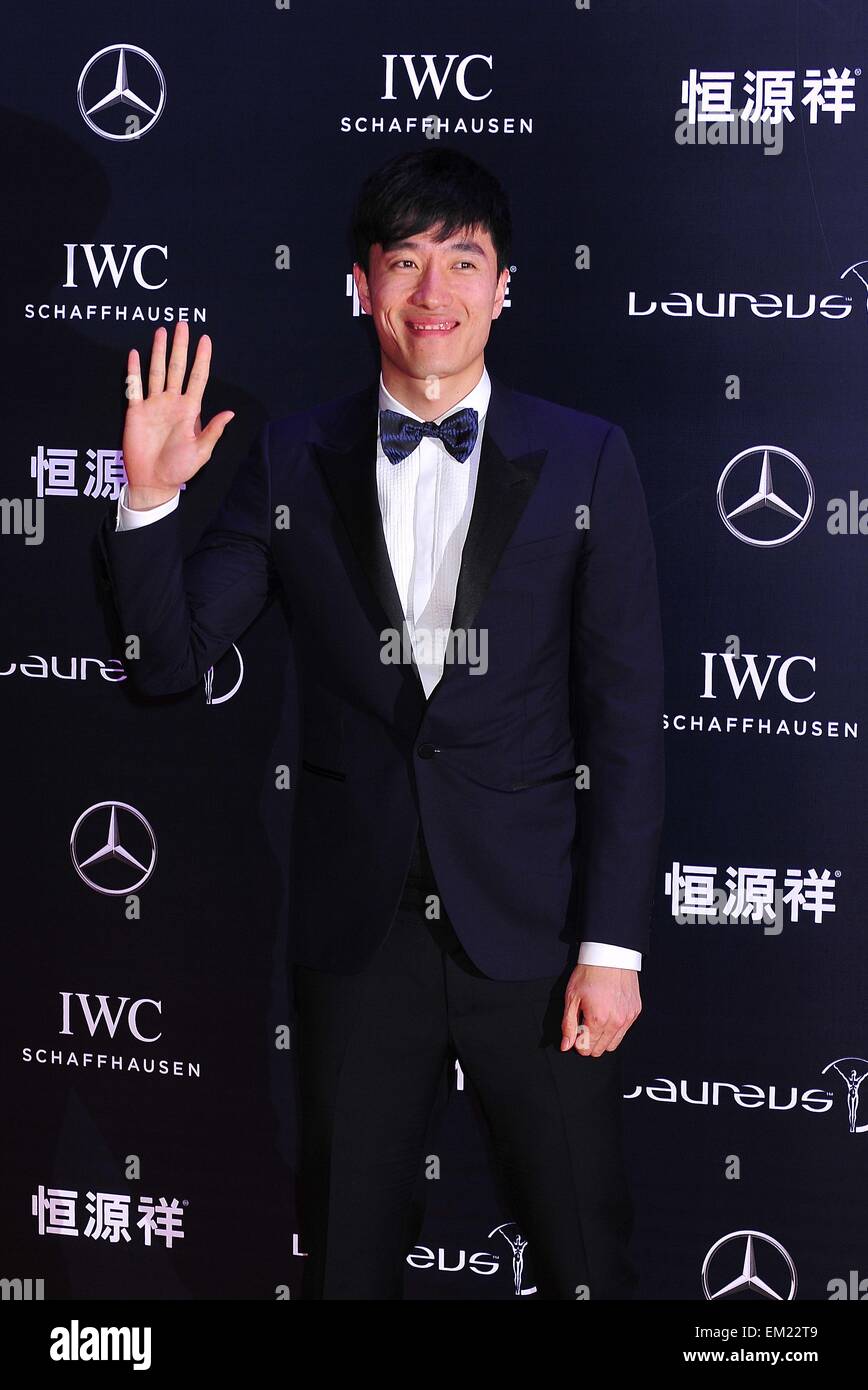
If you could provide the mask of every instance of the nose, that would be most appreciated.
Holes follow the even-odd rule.
[[[426,307],[433,308],[445,306],[449,301],[450,295],[444,274],[433,263],[429,263],[411,296],[411,302],[418,307]]]

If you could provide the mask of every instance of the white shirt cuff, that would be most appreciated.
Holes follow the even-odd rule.
[[[126,505],[128,494],[128,484],[124,482],[119,496],[116,523],[116,530],[131,530],[150,524],[166,516],[178,506],[180,495],[180,490],[171,498],[164,503],[150,509],[133,509]]]
[[[583,941],[580,946],[577,964],[609,966],[637,970],[641,970],[642,952],[611,944],[588,941]]]

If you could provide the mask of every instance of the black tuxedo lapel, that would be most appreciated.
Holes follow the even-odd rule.
[[[490,374],[491,393],[483,430],[479,468],[471,518],[463,550],[451,627],[452,633],[472,626],[484,598],[501,554],[517,524],[536,483],[547,451],[545,447],[530,448],[524,422],[511,390]],[[381,626],[405,633],[405,622],[386,545],[376,486],[376,449],[378,397],[378,381],[339,405],[321,424],[324,442],[313,442],[317,459],[359,562],[386,620]],[[424,692],[415,659],[407,670],[424,699]],[[430,697],[434,698],[453,665],[447,660],[443,676]]]
[[[402,634],[402,649],[411,652],[411,669],[402,664],[399,669],[402,674],[408,673],[424,700],[424,690],[412,650],[385,540],[376,483],[376,458],[378,391],[378,381],[339,406],[343,406],[321,428],[327,442],[313,444],[317,460],[362,570],[378,602],[382,619],[377,628],[378,635],[386,627]]]

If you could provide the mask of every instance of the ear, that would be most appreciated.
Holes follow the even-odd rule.
[[[368,281],[366,273],[359,263],[355,262],[353,266],[353,274],[357,293],[360,305],[364,313],[371,315],[372,309]]]
[[[508,267],[504,267],[499,278],[492,310],[492,320],[498,318],[502,310],[510,273]]]

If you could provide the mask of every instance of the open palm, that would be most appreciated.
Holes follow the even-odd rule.
[[[224,411],[215,416],[203,430],[201,423],[201,405],[210,367],[211,341],[207,334],[199,339],[186,391],[182,390],[187,363],[189,329],[187,323],[179,322],[175,327],[170,358],[166,369],[167,329],[160,327],[154,334],[149,369],[147,398],[143,393],[138,350],[133,349],[129,352],[127,370],[127,404],[122,445],[126,472],[131,492],[172,495],[206,463],[234,412]]]

